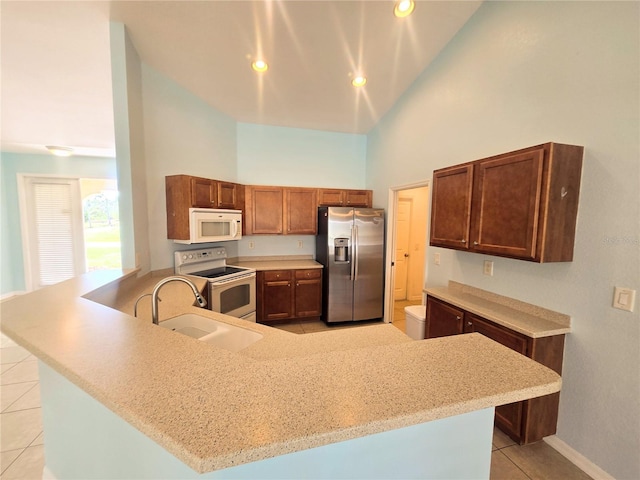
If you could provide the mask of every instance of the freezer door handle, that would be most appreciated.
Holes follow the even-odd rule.
[[[350,259],[349,258],[350,264],[350,279],[352,282],[355,278],[356,272],[356,263],[355,261],[356,257],[355,234],[356,236],[355,230],[356,226],[351,226],[351,230],[350,232],[351,236],[350,240],[351,246],[349,253]]]

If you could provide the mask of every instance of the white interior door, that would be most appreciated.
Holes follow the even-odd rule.
[[[24,205],[22,210],[23,236],[23,250],[25,254],[25,267],[27,288],[31,290],[62,281],[85,272],[85,263],[82,213],[79,180],[71,178],[24,177]]]
[[[399,198],[397,203],[396,222],[395,269],[394,300],[403,300],[407,298],[407,278],[409,261],[409,248],[411,225],[411,221],[412,199],[404,198]]]

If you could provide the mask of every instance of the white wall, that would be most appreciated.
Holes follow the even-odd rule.
[[[367,188],[374,188],[374,202],[386,201],[388,188],[430,178],[434,169],[551,141],[585,146],[585,152],[574,261],[560,264],[540,264],[433,248],[428,251],[427,285],[443,285],[450,279],[566,313],[572,316],[572,331],[566,341],[558,437],[616,478],[640,478],[640,371],[640,304],[634,314],[611,308],[614,285],[640,289],[639,141],[640,9],[639,2],[486,2],[368,137]],[[482,275],[482,263],[486,259],[494,260],[494,277]],[[432,259],[434,251],[442,254],[442,266],[434,266]]]

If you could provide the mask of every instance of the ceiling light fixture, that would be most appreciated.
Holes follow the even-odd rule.
[[[401,0],[396,3],[394,9],[394,16],[401,18],[409,16],[414,10],[415,4],[413,0]]]
[[[360,87],[364,86],[367,82],[367,78],[363,76],[357,76],[353,78],[351,84],[355,87]]]
[[[252,62],[251,66],[254,71],[261,73],[267,71],[268,67],[268,65],[265,61],[261,60],[256,60]]]
[[[73,148],[68,147],[56,146],[46,146],[45,148],[52,154],[56,156],[63,157],[68,157],[72,155],[74,151]]]

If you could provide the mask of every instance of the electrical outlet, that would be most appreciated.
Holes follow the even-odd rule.
[[[249,249],[254,249],[255,245],[254,241],[250,241],[248,245]]]
[[[613,307],[619,309],[631,312],[634,310],[635,298],[636,291],[632,289],[619,287],[614,287],[614,292]]]
[[[434,264],[436,265],[440,265],[441,260],[440,253],[434,253]]]
[[[493,261],[486,261],[485,259],[484,264],[484,266],[483,271],[484,275],[493,276]]]
[[[303,248],[303,240],[298,240],[298,248]]]

